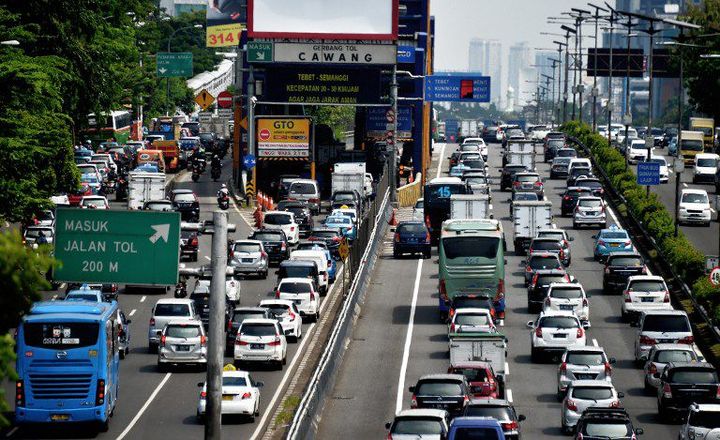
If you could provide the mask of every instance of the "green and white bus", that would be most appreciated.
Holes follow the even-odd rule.
[[[120,110],[118,111],[112,111],[106,114],[102,114],[98,118],[94,113],[88,114],[88,129],[83,132],[83,141],[90,140],[96,146],[103,142],[113,140],[122,145],[128,141],[131,133],[131,127],[133,122],[131,113],[126,110]]]

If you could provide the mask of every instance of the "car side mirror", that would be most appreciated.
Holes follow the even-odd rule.
[[[592,235],[591,238],[596,239],[597,237],[597,235]]]
[[[569,236],[568,241],[574,241],[575,239],[575,237],[570,237]]]
[[[128,325],[132,323],[132,320],[128,319],[126,320],[126,324],[128,324]]]
[[[527,327],[529,328],[533,328],[534,324],[533,321],[528,321],[526,324]]]
[[[204,382],[198,382],[197,385],[197,387],[202,387],[204,386]]]
[[[257,381],[256,380],[255,385],[257,388],[261,388],[264,387],[265,383],[262,381]]]
[[[582,327],[585,329],[589,329],[591,326],[591,324],[587,321],[586,321],[582,323]]]
[[[612,364],[610,365],[617,363],[616,358],[612,357],[610,358],[609,359],[609,364]]]
[[[387,429],[391,429],[390,428],[392,424],[391,422],[386,422],[385,424],[385,428]]]
[[[617,395],[618,393],[618,398],[623,398],[625,397],[625,393],[623,392],[618,392]]]
[[[635,428],[634,432],[635,432],[636,435],[643,435],[644,433],[644,432],[643,428]]]
[[[408,389],[409,392],[414,393],[415,391],[415,386],[410,386]]]
[[[518,416],[518,421],[521,422],[526,420],[526,416],[521,414],[521,415]]]

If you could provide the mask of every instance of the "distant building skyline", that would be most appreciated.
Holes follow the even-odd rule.
[[[519,42],[509,47],[508,70],[507,80],[508,88],[512,88],[514,92],[514,98],[511,104],[515,106],[519,105],[527,99],[519,93],[522,89],[521,78],[521,71],[526,68],[531,64],[531,50],[527,42]],[[523,77],[523,84],[525,80]]]
[[[468,56],[468,70],[471,72],[478,72],[491,77],[491,102],[497,105],[501,105],[505,100],[502,77],[502,44],[497,40],[493,40],[474,38],[469,41]]]

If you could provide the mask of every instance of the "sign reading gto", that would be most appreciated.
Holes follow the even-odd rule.
[[[274,62],[298,63],[375,65],[394,65],[397,55],[397,46],[388,44],[353,44],[322,42],[324,43],[283,43],[274,44]]]
[[[257,141],[258,153],[258,158],[283,157],[308,158],[310,155],[310,120],[306,118],[257,118],[257,129],[258,137]]]

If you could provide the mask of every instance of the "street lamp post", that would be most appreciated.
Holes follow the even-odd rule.
[[[606,1],[605,4],[610,11],[609,21],[610,25],[609,31],[610,31],[609,63],[608,76],[608,101],[607,105],[608,109],[607,134],[609,147],[612,144],[611,141],[612,116],[614,104],[613,97],[613,67],[614,69],[613,60],[614,37],[613,32],[616,12]]]
[[[562,71],[560,70],[562,67],[562,57],[563,47],[567,44],[560,41],[555,40],[552,42],[558,45],[558,58],[559,62],[558,75],[558,85],[557,87],[558,95],[557,118],[558,124],[561,120],[560,114],[561,112],[561,89]],[[564,122],[564,120],[561,121]]]
[[[584,87],[582,78],[583,72],[583,60],[582,37],[582,22],[590,17],[584,17],[584,13],[590,15],[590,11],[575,8],[571,8],[572,11],[578,14],[576,20],[576,28],[578,32],[576,35],[576,43],[578,47],[577,58],[577,70],[578,81],[577,88],[578,86],[579,119],[581,123],[583,120],[583,95]]]
[[[593,98],[592,117],[592,128],[595,132],[597,128],[596,112],[598,91],[597,90],[597,61],[598,39],[598,28],[600,17],[600,11],[608,12],[608,10],[599,6],[590,3],[587,4],[595,9],[595,26],[594,43],[595,49],[594,58],[593,81],[593,87],[592,94]]]

